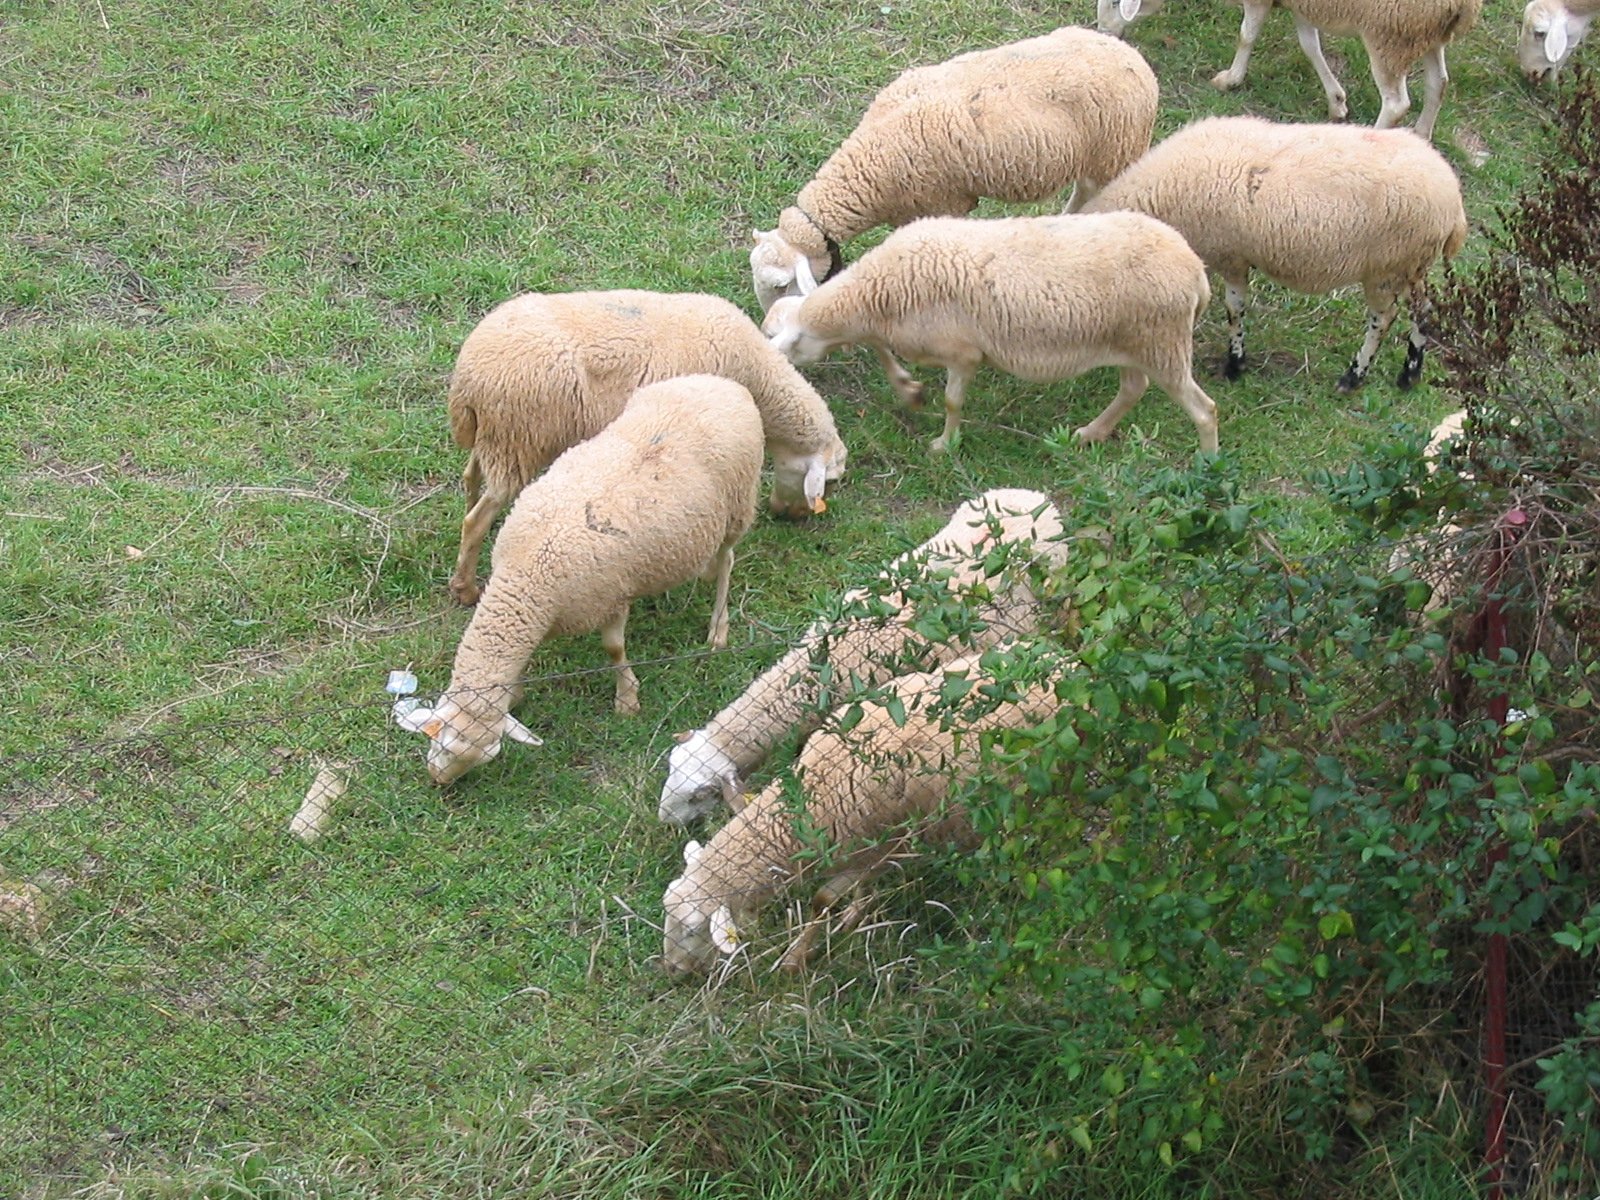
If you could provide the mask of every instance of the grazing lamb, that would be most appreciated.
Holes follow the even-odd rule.
[[[971,838],[963,813],[945,810],[952,783],[972,775],[981,762],[985,732],[1034,726],[1058,711],[1052,683],[1042,683],[994,702],[990,697],[1002,687],[984,674],[977,657],[954,661],[931,673],[900,676],[889,683],[882,702],[862,702],[860,722],[845,731],[846,706],[803,746],[794,770],[804,808],[796,813],[784,780],[775,780],[702,846],[691,841],[685,849],[685,872],[665,889],[663,965],[673,975],[705,973],[719,952],[737,948],[740,930],[766,901],[804,881],[819,868],[800,830],[818,833],[838,852],[815,899],[824,910],[885,869],[914,839],[950,843]],[[986,705],[943,699],[964,687]]]
[[[505,302],[488,314],[464,341],[455,366],[448,401],[453,440],[471,452],[462,478],[468,504],[450,590],[458,601],[469,604],[477,599],[476,570],[481,544],[497,514],[563,450],[599,432],[619,413],[636,387],[673,376],[711,372],[746,386],[760,411],[774,468],[772,508],[791,517],[822,511],[825,481],[842,475],[846,453],[826,404],[812,387],[764,341],[754,323],[732,303],[712,295],[611,291],[524,295]]]
[[[1529,81],[1537,83],[1553,83],[1562,66],[1585,37],[1594,18],[1600,11],[1600,0],[1531,0],[1525,9],[1518,49],[1519,65]]]
[[[1274,4],[1288,9],[1294,18],[1299,42],[1325,89],[1330,120],[1342,120],[1348,115],[1347,95],[1323,56],[1321,33],[1359,36],[1368,52],[1372,75],[1383,100],[1376,126],[1379,130],[1396,126],[1410,108],[1406,75],[1421,59],[1425,77],[1425,101],[1414,132],[1430,141],[1448,80],[1444,54],[1444,45],[1467,32],[1477,22],[1484,0],[1242,0],[1244,12],[1234,63],[1211,79],[1214,87],[1227,91],[1242,85],[1254,44]],[[1099,29],[1119,35],[1131,21],[1162,8],[1165,0],[1099,0]]]
[[[1173,229],[1145,217],[1124,213],[998,219],[925,218],[896,231],[844,272],[803,297],[784,297],[770,308],[762,328],[792,363],[813,363],[837,346],[865,343],[875,349],[901,402],[919,408],[923,391],[894,356],[947,368],[944,432],[930,446],[935,454],[955,447],[967,388],[983,362],[1035,383],[1071,378],[1100,365],[1120,367],[1120,389],[1096,419],[1075,432],[1082,441],[1104,441],[1153,380],[1183,408],[1197,428],[1203,452],[1218,449],[1216,407],[1192,375],[1193,330],[1210,297],[1204,264]]]
[[[1156,78],[1137,50],[1085,28],[1061,28],[1047,35],[957,56],[945,63],[908,70],[880,91],[857,127],[781,214],[776,230],[756,231],[751,263],[755,289],[763,310],[781,295],[798,293],[808,278],[826,279],[842,267],[840,244],[881,224],[901,225],[922,216],[965,216],[985,197],[1018,202],[1043,200],[1074,184],[1070,210],[1148,148],[1159,96]]]
[[[1204,262],[1222,276],[1230,329],[1225,375],[1236,379],[1244,364],[1243,320],[1250,270],[1257,269],[1283,286],[1316,294],[1359,282],[1370,310],[1364,342],[1338,386],[1345,394],[1361,387],[1381,340],[1396,317],[1401,296],[1408,296],[1414,323],[1399,385],[1408,389],[1419,380],[1425,339],[1415,324],[1422,283],[1433,262],[1457,253],[1469,232],[1458,179],[1446,160],[1427,143],[1402,131],[1377,131],[1341,125],[1279,124],[1252,117],[1216,117],[1192,123],[1166,138],[1109,185],[1087,207],[1087,211],[1133,210],[1159,218],[1181,233]]]
[[[858,616],[815,624],[794,647],[700,729],[682,735],[670,753],[668,775],[659,798],[658,817],[665,823],[688,824],[707,815],[721,798],[738,810],[743,777],[759,766],[782,739],[798,730],[803,735],[817,728],[831,705],[826,698],[851,685],[874,687],[915,665],[925,668],[993,647],[1009,638],[1037,633],[1044,615],[1027,570],[1035,562],[1047,573],[1063,563],[1067,550],[1060,513],[1042,492],[996,488],[960,505],[941,531],[891,564],[880,577],[896,582],[912,576],[943,582],[950,592],[973,601],[978,625],[953,638],[928,640],[912,629],[918,610],[901,589],[888,592],[881,599],[895,614],[885,618]],[[859,609],[877,589],[861,588],[844,595],[843,610]],[[972,596],[981,586],[984,599]]]
[[[448,688],[432,708],[403,701],[396,711],[402,727],[429,735],[428,770],[436,783],[446,784],[500,752],[502,736],[538,743],[508,711],[520,694],[519,680],[534,650],[549,636],[598,632],[616,673],[615,708],[625,714],[639,711],[638,683],[626,659],[624,635],[630,604],[698,577],[716,580],[709,639],[713,648],[725,646],[728,629],[727,603],[734,546],[754,521],[763,449],[762,420],[747,388],[725,379],[701,375],[671,379],[637,389],[619,417],[599,433],[565,452],[520,494],[493,547],[491,581],[460,642]]]

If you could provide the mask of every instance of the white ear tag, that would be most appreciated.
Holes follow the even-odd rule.
[[[1567,24],[1564,18],[1553,22],[1545,40],[1544,47],[1545,56],[1552,65],[1559,63],[1566,54],[1569,43]]]
[[[524,725],[509,714],[506,714],[504,733],[513,740],[531,746],[540,746],[544,744],[541,738],[534,734]]]
[[[732,954],[739,948],[740,940],[738,932],[733,923],[729,908],[724,904],[714,912],[711,919],[710,928],[712,941],[718,950],[725,954]]]

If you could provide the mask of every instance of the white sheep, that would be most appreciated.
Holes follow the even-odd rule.
[[[1399,386],[1409,388],[1420,378],[1425,340],[1415,321],[1422,284],[1431,265],[1458,252],[1469,232],[1459,181],[1446,160],[1427,143],[1403,131],[1378,131],[1333,124],[1282,124],[1251,117],[1220,117],[1194,122],[1159,143],[1086,205],[1086,211],[1132,210],[1153,216],[1177,229],[1206,264],[1222,276],[1230,329],[1225,375],[1236,379],[1244,364],[1243,320],[1250,272],[1253,268],[1290,289],[1317,294],[1355,283],[1362,285],[1369,313],[1364,342],[1338,386],[1345,393],[1361,387],[1380,342],[1397,315],[1401,296],[1408,297],[1414,322]]]
[[[802,297],[783,297],[770,308],[762,328],[792,363],[813,363],[837,346],[865,343],[875,349],[901,402],[920,407],[923,390],[894,356],[946,367],[944,431],[930,447],[939,454],[956,445],[967,388],[984,362],[1034,383],[1069,379],[1100,365],[1120,367],[1120,390],[1095,420],[1075,431],[1083,442],[1104,441],[1153,380],[1184,409],[1196,427],[1203,452],[1218,448],[1216,409],[1192,374],[1193,329],[1210,296],[1204,264],[1173,229],[1146,216],[1120,213],[996,219],[925,218],[896,231],[845,271]]]
[[[750,260],[756,293],[764,310],[780,295],[797,294],[808,278],[828,278],[842,267],[840,244],[881,224],[902,225],[921,216],[966,216],[983,197],[1026,203],[1046,199],[1073,184],[1070,210],[1148,148],[1159,98],[1157,80],[1135,49],[1087,29],[1070,27],[1000,47],[964,53],[944,63],[907,70],[880,91],[854,131],[780,215],[777,229],[757,232]]]
[[[404,728],[429,735],[428,769],[436,783],[445,784],[499,753],[503,736],[535,744],[539,741],[508,712],[520,695],[519,680],[534,650],[548,637],[598,631],[615,673],[615,708],[625,714],[639,711],[638,684],[626,657],[624,635],[631,602],[699,577],[716,580],[709,643],[718,649],[727,643],[727,604],[734,546],[754,521],[763,449],[762,420],[745,386],[705,375],[677,378],[639,388],[616,419],[595,436],[566,451],[519,495],[493,547],[491,579],[459,644],[449,685],[434,706],[402,700],[395,713]]]
[[[801,750],[794,772],[801,803],[794,805],[785,779],[776,779],[703,845],[691,841],[685,849],[685,872],[667,887],[664,897],[663,966],[672,974],[704,973],[715,962],[717,951],[732,952],[746,935],[747,926],[761,905],[822,869],[815,854],[817,834],[833,852],[827,883],[815,895],[824,910],[882,871],[917,838],[933,843],[967,840],[971,832],[963,813],[946,804],[953,782],[972,776],[981,762],[986,732],[1035,726],[1059,710],[1052,683],[1045,682],[1014,693],[985,673],[976,657],[954,661],[933,672],[900,676],[888,683],[880,700],[861,702],[859,722],[846,730],[848,705],[835,712],[827,728],[813,735]],[[968,698],[950,702],[966,688]]]
[[[1600,11],[1600,0],[1531,0],[1525,8],[1518,48],[1519,66],[1530,81],[1538,83],[1553,82],[1562,66],[1586,36],[1595,17]]]
[[[498,513],[563,450],[599,432],[618,414],[637,386],[675,376],[710,372],[746,386],[761,413],[774,470],[771,507],[792,517],[822,510],[825,483],[842,475],[846,453],[828,408],[816,391],[768,345],[750,318],[730,302],[716,296],[627,290],[524,295],[505,302],[489,313],[463,342],[452,377],[448,402],[453,439],[470,453],[463,476],[467,507],[450,591],[459,602],[471,604],[478,596],[476,573],[481,544]]]
[[[832,704],[825,698],[851,686],[873,687],[916,664],[925,668],[1039,631],[1043,614],[1027,570],[1035,564],[1047,574],[1063,563],[1067,550],[1060,513],[1043,493],[1020,489],[993,489],[960,505],[940,532],[892,562],[879,578],[902,584],[893,590],[858,588],[844,595],[841,607],[846,614],[857,611],[878,592],[891,617],[850,616],[817,622],[797,644],[700,729],[681,735],[671,752],[657,812],[663,823],[688,824],[709,814],[720,798],[739,808],[742,782],[787,735],[815,730]],[[902,589],[913,578],[935,580],[972,605],[976,625],[947,640],[927,640],[912,629],[918,610]]]
[[[1327,63],[1321,45],[1321,33],[1358,36],[1367,50],[1372,74],[1383,101],[1376,128],[1393,128],[1410,109],[1406,75],[1421,59],[1425,78],[1424,106],[1414,129],[1418,136],[1430,141],[1448,80],[1444,52],[1445,45],[1468,31],[1478,20],[1483,0],[1242,0],[1244,11],[1235,59],[1210,82],[1221,91],[1242,85],[1254,44],[1274,5],[1288,9],[1294,18],[1299,43],[1325,90],[1330,120],[1343,120],[1348,114],[1347,95]],[[1099,29],[1119,36],[1130,22],[1163,8],[1165,0],[1099,0]]]

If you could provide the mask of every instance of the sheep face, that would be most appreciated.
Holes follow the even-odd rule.
[[[668,885],[664,899],[662,968],[672,976],[704,975],[709,972],[720,954],[730,954],[738,949],[739,939],[734,914],[724,899],[712,893],[695,875],[694,864],[704,850],[699,842],[690,841],[684,851],[686,873]],[[739,920],[748,915],[740,913]]]
[[[797,365],[813,364],[825,357],[835,346],[807,330],[800,320],[800,308],[805,299],[799,296],[785,296],[775,301],[769,309],[762,323],[762,332],[790,363]]]
[[[762,310],[767,312],[780,297],[801,295],[805,291],[807,282],[814,288],[816,276],[829,268],[826,258],[818,266],[776,230],[762,231],[757,230],[753,232],[754,245],[749,256],[754,288]]]
[[[438,786],[448,785],[476,766],[497,757],[507,736],[530,745],[542,745],[542,741],[508,713],[486,714],[474,712],[446,694],[433,707],[417,706],[396,712],[396,721],[403,729],[428,735],[427,765],[430,776]]]
[[[829,457],[821,455],[791,455],[774,451],[774,476],[770,502],[774,514],[796,519],[827,511],[824,494],[829,473]],[[841,443],[838,448],[841,467],[843,459],[843,448]]]
[[[1163,7],[1165,0],[1098,0],[1097,26],[1100,32],[1120,37],[1131,23],[1143,17],[1157,12]]]
[[[737,767],[734,762],[700,730],[683,736],[670,753],[668,776],[663,786],[658,807],[658,818],[666,824],[687,825],[710,814],[717,802],[738,791]]]
[[[1577,29],[1561,0],[1532,0],[1525,9],[1518,49],[1519,66],[1529,81],[1537,84],[1552,82],[1574,47],[1587,30],[1587,22],[1581,23]]]

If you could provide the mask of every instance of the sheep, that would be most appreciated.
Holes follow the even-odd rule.
[[[692,841],[685,847],[685,871],[667,887],[664,897],[663,967],[674,976],[705,973],[718,953],[737,949],[743,927],[766,901],[808,878],[819,866],[803,831],[819,835],[839,853],[828,881],[816,894],[817,905],[825,910],[889,866],[917,836],[931,843],[969,843],[972,835],[963,813],[946,803],[953,782],[972,776],[980,764],[985,733],[1037,725],[1058,711],[1053,682],[1038,683],[1014,693],[985,673],[978,658],[957,659],[932,672],[904,675],[889,682],[882,700],[862,702],[859,722],[847,728],[850,705],[836,710],[827,728],[813,735],[801,750],[794,773],[803,806],[796,812],[784,779],[776,779],[703,845]],[[964,689],[1000,703],[978,716],[968,711],[969,700],[946,701]],[[798,965],[799,956],[791,952],[784,965]]]
[[[564,449],[596,434],[619,413],[636,387],[668,377],[706,372],[729,378],[748,388],[760,410],[774,467],[771,507],[791,517],[824,510],[824,484],[843,475],[846,453],[826,404],[813,388],[763,341],[753,322],[731,302],[716,296],[628,290],[521,295],[493,309],[467,337],[458,355],[447,399],[454,442],[470,452],[463,475],[467,509],[449,591],[461,603],[472,604],[478,595],[476,572],[481,544],[497,514]]]
[[[1025,569],[1035,561],[1046,574],[1063,564],[1067,550],[1060,513],[1043,493],[1020,489],[994,489],[961,504],[940,531],[890,564],[879,578],[892,581],[929,578],[974,603],[978,625],[960,637],[926,642],[912,628],[918,609],[901,588],[886,592],[882,601],[894,614],[885,620],[860,615],[815,624],[791,649],[700,729],[680,735],[669,756],[668,773],[659,798],[658,815],[662,822],[686,825],[707,815],[721,798],[738,810],[742,778],[762,763],[777,743],[794,731],[809,735],[825,717],[829,685],[875,687],[912,662],[927,666],[998,645],[1007,638],[1037,632],[1042,620],[1041,606]],[[858,588],[843,596],[843,612],[859,611],[876,589]]]
[[[1414,133],[1430,141],[1448,80],[1444,45],[1467,32],[1480,18],[1482,0],[1242,0],[1244,13],[1234,62],[1210,81],[1218,90],[1230,90],[1242,85],[1254,44],[1274,4],[1288,9],[1294,18],[1299,42],[1325,90],[1330,120],[1341,121],[1348,115],[1347,95],[1323,56],[1321,33],[1359,36],[1368,53],[1371,72],[1383,101],[1375,127],[1383,130],[1398,125],[1410,108],[1407,73],[1421,59],[1425,78],[1425,99]],[[1099,0],[1099,29],[1118,36],[1131,21],[1162,8],[1165,0]]]
[[[902,403],[919,408],[923,392],[894,355],[947,368],[944,431],[929,447],[936,454],[955,448],[967,387],[983,362],[1030,381],[1047,382],[1073,377],[1096,366],[1118,365],[1121,387],[1109,405],[1075,435],[1084,442],[1104,441],[1153,380],[1183,408],[1197,428],[1203,452],[1218,450],[1216,408],[1192,374],[1193,329],[1210,296],[1204,264],[1172,228],[1133,213],[995,219],[925,218],[896,231],[847,270],[802,297],[783,297],[769,311],[761,327],[792,363],[813,363],[837,346],[864,342],[874,349]]]
[[[615,709],[627,715],[639,712],[638,682],[626,658],[624,635],[630,603],[698,577],[716,581],[708,643],[716,649],[726,645],[733,548],[755,520],[763,446],[762,419],[747,388],[726,379],[695,374],[638,388],[614,422],[590,439],[570,448],[521,492],[493,547],[491,579],[458,647],[449,685],[434,706],[403,700],[395,708],[401,727],[429,735],[428,770],[441,786],[499,753],[503,736],[537,745],[540,741],[508,712],[521,693],[517,683],[534,650],[548,637],[598,631],[615,675]]]
[[[1345,285],[1361,283],[1369,311],[1364,341],[1337,388],[1346,395],[1362,386],[1381,340],[1397,316],[1400,296],[1407,295],[1414,320],[1399,387],[1410,388],[1420,379],[1425,340],[1416,320],[1425,275],[1436,260],[1454,256],[1469,232],[1459,181],[1446,160],[1431,145],[1403,131],[1378,131],[1331,124],[1280,124],[1252,117],[1216,117],[1192,123],[1163,140],[1101,192],[1084,211],[1132,210],[1156,217],[1179,231],[1208,266],[1222,275],[1230,329],[1224,375],[1235,380],[1244,366],[1243,319],[1250,271],[1255,268],[1282,285],[1301,292],[1324,293]]]
[[[1042,200],[1073,184],[1072,209],[1149,147],[1159,96],[1156,78],[1138,50],[1084,28],[1060,28],[1049,34],[990,49],[964,53],[944,63],[906,71],[880,91],[853,132],[781,214],[776,229],[756,232],[750,258],[755,290],[764,311],[781,295],[797,294],[810,278],[828,279],[842,267],[840,244],[881,224],[902,225],[921,216],[967,216],[982,197],[1021,202]]]
[[[1533,83],[1552,83],[1563,65],[1585,37],[1596,14],[1600,12],[1600,0],[1532,0],[1525,8],[1518,49],[1519,64],[1526,77]]]

